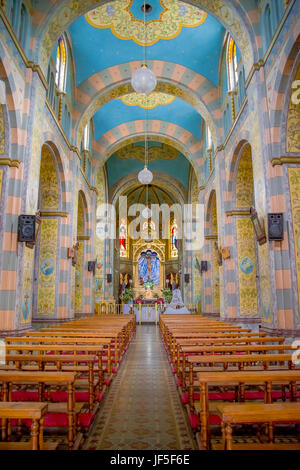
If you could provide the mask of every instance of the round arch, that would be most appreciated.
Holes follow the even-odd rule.
[[[206,11],[217,19],[224,27],[230,31],[238,46],[244,58],[246,73],[249,73],[256,57],[256,53],[253,28],[248,17],[242,9],[237,6],[234,0],[219,0],[217,3],[210,0],[181,0],[185,3],[189,3]],[[37,36],[37,44],[42,44],[37,51],[37,60],[45,74],[50,54],[55,42],[63,30],[67,29],[76,19],[92,9],[105,4],[109,2],[109,0],[95,2],[95,0],[87,0],[83,3],[79,3],[74,4],[73,0],[67,0],[66,2],[60,3],[55,7],[52,7],[51,16],[47,17],[44,23],[40,26]]]

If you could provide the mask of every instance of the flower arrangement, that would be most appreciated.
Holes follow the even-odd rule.
[[[166,303],[170,303],[172,299],[172,291],[170,289],[166,288],[165,288],[162,293],[163,293],[164,299]]]
[[[134,296],[134,291],[132,287],[128,287],[130,288],[126,288],[122,296],[122,302],[126,304],[128,304],[130,300],[132,300]]]
[[[154,282],[152,280],[148,279],[145,283],[144,285],[145,289],[150,289],[152,290],[154,286]]]

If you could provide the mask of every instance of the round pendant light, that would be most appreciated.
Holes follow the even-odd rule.
[[[146,95],[150,93],[155,89],[157,82],[157,80],[155,75],[144,63],[141,67],[134,72],[131,79],[131,83],[133,88],[137,93]]]
[[[150,208],[148,207],[147,207],[142,211],[142,215],[145,219],[149,219],[152,215],[152,212]]]
[[[147,185],[151,183],[153,179],[153,175],[151,171],[149,170],[148,169],[146,165],[144,168],[144,169],[139,172],[138,177],[139,182],[143,184]]]

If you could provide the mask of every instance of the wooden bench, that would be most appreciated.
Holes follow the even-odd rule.
[[[45,354],[41,355],[35,354],[26,355],[20,354],[11,354],[6,356],[6,364],[13,362],[20,371],[23,363],[37,363],[38,371],[44,371],[47,364],[53,369],[55,364],[57,371],[83,372],[87,371],[88,373],[89,406],[90,413],[93,409],[95,393],[94,374],[94,364],[97,356],[89,355],[49,355]],[[79,366],[78,363],[86,363],[88,366]]]
[[[290,400],[295,401],[297,396],[296,383],[300,382],[300,370],[273,370],[271,371],[237,371],[215,372],[201,372],[197,373],[200,391],[200,402],[195,402],[195,411],[200,415],[201,433],[201,444],[204,449],[208,449],[209,443],[209,426],[210,404],[208,392],[209,387],[224,386],[239,386],[239,399],[243,400],[245,385],[259,385],[264,387],[265,393],[265,403],[272,403],[272,389],[273,385],[288,385],[290,390]]]
[[[251,448],[255,448],[261,450],[273,450],[278,449],[293,450],[300,449],[300,442],[295,444],[274,444],[274,423],[279,422],[289,422],[300,421],[300,403],[275,403],[271,404],[259,403],[237,403],[233,404],[219,404],[216,408],[216,414],[220,416],[222,423],[222,448],[225,450],[240,450],[242,446],[246,450],[248,449],[247,445],[244,444],[237,447],[232,445],[232,427],[234,424],[257,423],[268,423],[268,443],[263,443],[256,445],[251,444]]]
[[[74,386],[77,374],[69,372],[47,372],[35,371],[31,372],[27,371],[0,371],[0,383],[3,384],[2,389],[3,401],[11,401],[9,399],[14,384],[36,384],[38,387],[39,402],[43,401],[43,385],[58,385],[56,384],[66,385],[68,397],[67,404],[68,426],[68,444],[70,449],[75,446],[76,428],[75,401],[74,403]],[[77,441],[81,438],[77,435]]]
[[[292,361],[292,354],[246,354],[244,355],[219,355],[197,356],[187,356],[187,362],[189,365],[189,404],[192,412],[194,407],[194,372],[199,371],[193,367],[196,364],[200,364],[208,366],[212,363],[213,367],[216,364],[222,364],[223,370],[227,370],[229,363],[239,367],[239,370],[243,370],[246,363],[249,368],[253,364],[257,365],[258,363],[262,363],[261,371],[267,370],[270,366],[270,363],[278,363],[282,365],[287,362],[289,370],[296,368]],[[183,378],[183,382],[185,385],[185,363],[183,360],[183,368],[182,372]]]
[[[11,419],[32,419],[31,430],[31,449],[34,450],[43,449],[43,418],[48,410],[48,405],[44,403],[28,403],[8,402],[0,402],[0,417],[2,421],[2,431],[2,442],[7,438],[7,421]],[[7,443],[1,443],[7,447]]]

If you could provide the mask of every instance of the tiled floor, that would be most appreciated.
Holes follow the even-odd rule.
[[[110,450],[150,449],[171,450],[177,449],[181,450],[194,449],[195,445],[177,392],[173,376],[170,369],[166,353],[160,338],[159,329],[153,325],[137,325],[136,336],[132,341],[120,368],[100,409],[91,433],[82,449],[97,450],[103,449]]]

